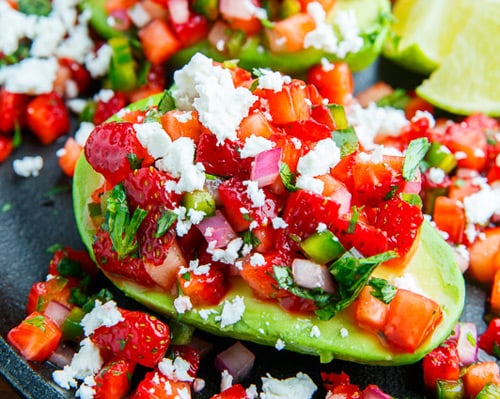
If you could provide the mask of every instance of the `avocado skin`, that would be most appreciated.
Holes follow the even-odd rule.
[[[216,335],[221,335],[271,346],[275,346],[279,338],[283,341],[286,349],[301,353],[319,356],[321,362],[329,362],[335,358],[359,363],[377,365],[400,365],[414,363],[445,340],[453,330],[461,315],[465,302],[465,281],[457,265],[451,248],[429,222],[425,221],[421,228],[419,245],[410,262],[404,270],[393,269],[382,264],[376,270],[374,275],[391,280],[398,275],[404,274],[411,277],[427,295],[441,305],[443,312],[443,319],[431,337],[413,353],[403,353],[384,346],[376,336],[356,326],[351,308],[344,310],[328,321],[322,321],[302,315],[296,315],[283,311],[278,304],[260,300],[253,296],[249,287],[236,277],[232,282],[232,287],[226,299],[230,300],[237,296],[243,296],[246,309],[241,320],[234,324],[221,329],[216,317],[221,314],[222,305],[204,308],[213,311],[205,321],[196,310],[181,314],[176,313],[173,302],[174,297],[156,289],[146,288],[115,275],[105,274],[113,283],[128,296],[149,308],[159,313]],[[73,201],[76,223],[83,242],[92,255],[93,229],[89,222],[87,204],[92,192],[102,183],[102,176],[93,170],[82,153],[76,167],[73,185]],[[130,105],[128,109],[142,109],[158,103],[162,95],[156,95]],[[312,336],[313,326],[317,326],[320,332],[319,336]]]

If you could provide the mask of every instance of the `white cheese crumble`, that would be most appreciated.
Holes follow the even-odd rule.
[[[240,152],[241,159],[257,156],[260,153],[271,149],[275,147],[275,143],[263,137],[259,136],[252,135],[246,139],[243,147]]]
[[[35,177],[39,176],[41,170],[42,170],[44,163],[42,156],[26,156],[22,158],[14,160],[12,165],[15,173],[20,176],[25,177],[31,177],[31,176]]]
[[[95,126],[92,122],[82,121],[84,122],[81,122],[77,131],[75,132],[74,137],[75,141],[81,146],[83,147],[85,144],[92,131],[94,130]]]
[[[235,296],[232,301],[230,300],[225,300],[223,306],[221,315],[216,317],[216,321],[220,321],[221,328],[225,328],[238,322],[241,318],[245,311],[244,297],[240,296]]]
[[[317,387],[309,376],[306,374],[298,372],[295,377],[291,377],[283,380],[276,379],[267,373],[267,376],[261,378],[262,382],[262,392],[260,396],[261,399],[288,399],[292,398],[297,399],[310,399],[317,389]]]
[[[284,341],[280,338],[278,338],[275,344],[275,348],[279,351],[283,350],[284,349],[286,345]]]
[[[266,197],[264,191],[260,188],[258,187],[258,183],[257,181],[249,180],[245,180],[244,182],[243,180],[243,185],[247,186],[247,191],[246,189],[247,194],[252,202],[252,207],[257,208],[264,206]]]
[[[192,304],[189,296],[181,295],[174,299],[174,307],[177,312],[177,313],[182,314],[192,309]]]
[[[259,74],[257,87],[260,89],[266,89],[273,90],[273,92],[278,92],[282,91],[283,84],[287,84],[291,82],[291,77],[287,75],[284,75],[277,71],[273,71],[269,69],[259,68],[258,70]]]
[[[313,338],[317,338],[321,336],[321,333],[319,327],[315,325],[313,325],[310,332],[310,337]]]
[[[436,167],[431,167],[428,174],[431,181],[432,182],[436,184],[440,184],[443,183],[446,177],[446,173],[443,169]]]
[[[468,196],[463,199],[464,206],[467,222],[471,224],[487,225],[491,217],[496,213],[500,213],[500,188],[492,189],[490,186],[484,185],[481,190]]]
[[[188,64],[174,73],[174,87],[172,94],[178,109],[190,111],[194,109],[198,111],[200,122],[216,135],[218,143],[223,143],[225,139],[237,140],[237,130],[243,118],[247,116],[250,108],[257,99],[248,89],[241,87],[235,88],[230,71],[219,66],[214,66],[213,61],[199,52],[193,56]]]
[[[264,256],[261,254],[257,252],[256,252],[252,254],[250,258],[250,264],[255,267],[265,265],[266,262]]]
[[[83,317],[80,324],[82,325],[85,335],[88,336],[92,334],[96,329],[102,326],[111,327],[124,320],[124,319],[117,306],[116,302],[111,300],[103,304],[97,299],[93,309]]]
[[[362,146],[366,150],[370,150],[376,147],[374,140],[377,134],[385,133],[394,136],[400,135],[400,129],[409,123],[403,111],[389,107],[378,107],[373,101],[364,109],[360,104],[356,103],[351,104],[347,109],[347,115],[350,125],[352,125]]]
[[[348,328],[342,327],[339,332],[340,332],[340,334],[341,338],[345,338],[349,335],[349,331],[346,329]]]
[[[13,93],[25,93],[33,95],[48,93],[52,90],[58,68],[57,58],[51,57],[42,59],[36,58],[27,58],[15,64],[4,67],[0,70],[0,84],[3,84],[6,90]]]
[[[229,388],[233,385],[233,377],[226,368],[221,373],[221,379],[220,388],[221,392],[222,392]]]
[[[103,44],[97,51],[96,53],[89,53],[85,58],[85,66],[86,68],[94,79],[105,76],[108,73],[113,50],[109,44]]]
[[[100,370],[104,362],[100,354],[99,348],[88,338],[84,338],[80,343],[80,349],[73,357],[70,364],[65,366],[62,370],[57,370],[52,373],[53,379],[60,387],[65,389],[76,388],[77,384],[77,380],[84,380],[86,377],[93,376]]]
[[[325,184],[320,180],[314,178],[320,175],[328,173],[332,167],[336,165],[340,160],[340,150],[332,139],[324,139],[317,142],[314,148],[300,158],[297,165],[297,171],[299,175],[296,182],[297,187],[315,192],[321,194]]]
[[[178,355],[173,361],[169,358],[163,358],[158,365],[159,371],[166,377],[175,381],[181,381],[190,382],[194,380],[194,378],[188,372],[190,368],[190,363]]]
[[[283,218],[277,216],[271,220],[272,225],[274,229],[284,229],[288,227],[288,225]]]

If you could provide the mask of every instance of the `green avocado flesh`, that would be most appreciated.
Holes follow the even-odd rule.
[[[337,60],[334,55],[320,50],[310,48],[295,52],[283,52],[278,54],[270,52],[262,42],[263,38],[257,35],[248,39],[236,54],[226,54],[220,52],[206,40],[200,42],[176,53],[168,62],[169,66],[175,69],[187,63],[195,53],[200,52],[217,61],[223,61],[229,58],[238,59],[240,67],[250,70],[255,67],[269,68],[292,74],[304,73],[310,67],[320,62],[323,57],[333,61]],[[389,0],[338,0],[333,10],[327,17],[328,22],[333,24],[338,12],[351,10],[355,13],[356,19],[363,41],[363,47],[356,53],[348,53],[345,60],[354,72],[359,71],[371,65],[381,51],[389,30],[391,19],[391,6]],[[92,10],[91,24],[98,33],[105,38],[120,36],[125,34],[109,26],[103,4],[103,0],[85,0],[82,7]]]
[[[385,345],[373,334],[356,326],[351,306],[328,321],[320,321],[314,316],[297,315],[286,312],[275,303],[260,300],[253,295],[249,287],[238,277],[233,278],[231,291],[225,299],[230,301],[238,295],[244,298],[245,310],[241,320],[222,329],[217,317],[221,315],[224,302],[217,306],[205,307],[201,315],[197,308],[180,315],[176,312],[173,302],[175,297],[159,289],[143,287],[119,276],[108,274],[108,278],[127,295],[154,311],[211,333],[273,346],[281,339],[285,344],[285,349],[301,353],[319,356],[321,362],[328,362],[336,358],[365,364],[394,365],[414,363],[447,338],[461,315],[465,298],[465,285],[463,277],[456,264],[452,250],[430,223],[424,222],[421,229],[419,245],[409,264],[402,270],[394,269],[382,264],[375,271],[374,276],[384,278],[391,282],[398,277],[411,281],[429,297],[441,305],[443,313],[443,319],[434,332],[414,353],[403,353]],[[76,168],[73,186],[73,202],[76,222],[83,241],[91,253],[94,231],[89,218],[87,205],[93,191],[102,184],[102,176],[94,171],[82,154]],[[134,104],[128,109],[139,109],[156,104],[161,97],[157,95]],[[208,315],[206,319],[201,316]]]

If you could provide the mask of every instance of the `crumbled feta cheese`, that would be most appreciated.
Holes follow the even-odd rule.
[[[311,327],[310,337],[315,338],[317,338],[321,336],[321,333],[318,327],[318,326],[315,325]]]
[[[207,248],[207,252],[211,254],[214,261],[220,261],[227,264],[234,264],[237,259],[238,259],[239,255],[238,251],[242,248],[243,244],[242,238],[238,237],[229,242],[229,243],[225,249],[217,248],[216,250],[214,247],[215,241],[211,242]]]
[[[102,326],[110,327],[115,325],[124,319],[117,306],[116,302],[111,300],[103,304],[99,300],[95,300],[95,304],[93,309],[83,317],[80,324],[82,325],[85,335],[88,336],[92,334],[96,329]]]
[[[276,229],[284,229],[288,227],[288,225],[285,221],[285,220],[280,217],[277,216],[271,220],[273,228]]]
[[[348,53],[356,53],[363,47],[363,40],[360,33],[355,12],[352,9],[347,11],[339,11],[334,22],[339,29],[342,40],[338,43],[338,47],[335,53],[339,58],[345,58]]]
[[[192,304],[189,296],[186,296],[182,295],[177,297],[174,301],[174,307],[177,312],[177,313],[182,314],[192,309]]]
[[[467,222],[472,224],[487,225],[493,214],[500,212],[500,188],[493,189],[488,186],[483,186],[480,191],[474,193],[464,198],[463,201]]]
[[[27,58],[15,64],[4,67],[0,69],[0,84],[3,84],[7,91],[15,93],[25,93],[33,95],[48,93],[52,91],[58,67],[58,61],[53,57],[44,59],[32,58]]]
[[[158,368],[161,373],[168,378],[173,380],[190,382],[195,379],[189,373],[190,367],[190,363],[178,355],[173,361],[169,358],[163,358],[158,365]]]
[[[187,111],[185,112],[180,113],[176,113],[175,112],[174,117],[178,122],[182,123],[186,123],[194,118],[193,117],[192,111]]]
[[[286,345],[284,341],[280,338],[278,338],[275,344],[275,348],[279,351],[283,350],[284,349]]]
[[[83,147],[85,144],[90,134],[96,126],[91,122],[88,122],[84,121],[82,122],[81,122],[79,127],[77,131],[75,132],[74,137],[75,141],[81,146]]]
[[[225,300],[223,306],[221,315],[216,318],[217,321],[220,321],[221,328],[225,328],[238,322],[241,318],[245,311],[244,297],[240,296],[235,296],[232,301],[230,300]]]
[[[246,395],[246,399],[256,399],[258,398],[258,394],[257,387],[253,384],[251,384],[245,391]]]
[[[99,48],[95,54],[91,53],[87,54],[85,58],[85,66],[88,71],[93,78],[97,78],[105,76],[108,73],[112,55],[113,51],[110,45],[104,44]]]
[[[82,113],[87,105],[87,100],[80,98],[71,98],[66,101],[67,106],[70,111],[76,114],[78,114]]]
[[[242,182],[247,188],[247,193],[249,197],[252,202],[252,207],[257,208],[264,206],[266,197],[264,191],[260,188],[258,186],[258,182],[250,180],[246,180]]]
[[[205,380],[201,378],[195,378],[192,384],[193,390],[193,391],[197,393],[202,391],[205,388],[206,384]]]
[[[250,258],[250,264],[255,267],[256,266],[260,266],[265,265],[266,262],[264,256],[261,254],[257,252],[256,252],[252,254]]]
[[[347,109],[347,115],[350,125],[352,125],[362,146],[366,150],[371,150],[376,146],[374,142],[375,136],[380,133],[388,134],[395,136],[399,135],[401,128],[405,126],[409,123],[405,116],[404,111],[388,107],[378,107],[373,101],[365,109],[357,103],[351,104]]]
[[[431,167],[429,170],[429,178],[432,182],[436,184],[440,184],[443,183],[446,177],[446,172],[440,168],[436,167]]]
[[[86,378],[84,383],[80,385],[80,386],[75,393],[75,396],[80,398],[81,399],[93,399],[96,393],[95,389],[93,387],[96,383],[92,376],[90,379]]]
[[[236,131],[242,119],[247,116],[250,108],[257,98],[248,89],[241,87],[235,87],[229,70],[213,65],[213,60],[197,52],[192,58],[188,64],[174,73],[174,87],[172,94],[179,110],[198,110],[200,122],[217,136],[218,143],[223,143],[225,139],[236,140],[237,136]]]
[[[216,313],[215,310],[211,309],[198,309],[197,311],[201,318],[206,321],[210,315]]]
[[[335,68],[334,64],[330,62],[327,58],[323,57],[321,60],[321,66],[323,71],[327,72],[331,71]]]
[[[320,222],[319,224],[318,222],[318,225],[316,229],[316,232],[320,233],[326,231],[327,229],[327,225],[324,223]]]
[[[221,392],[229,388],[233,385],[233,376],[229,373],[227,369],[226,369],[222,371],[221,376],[221,381],[220,388]]]
[[[263,137],[259,136],[252,135],[246,139],[243,147],[240,152],[241,159],[242,158],[254,157],[260,153],[274,148],[275,143]]]
[[[338,40],[334,32],[332,25],[326,23],[326,13],[322,6],[319,2],[312,2],[307,5],[307,13],[313,17],[316,25],[315,29],[307,33],[304,39],[304,48],[315,48],[330,53],[335,54],[338,49]]]
[[[12,165],[14,172],[18,175],[24,177],[31,177],[31,176],[35,177],[39,176],[40,172],[43,167],[44,162],[42,156],[26,156],[22,158],[14,160]]]
[[[397,288],[404,289],[417,293],[421,295],[426,296],[426,295],[422,290],[418,284],[417,280],[410,274],[406,273],[404,273],[404,274],[400,276],[395,278],[393,282],[393,285],[397,287]]]
[[[267,89],[275,91],[273,92],[278,92],[282,91],[283,84],[286,84],[291,82],[290,76],[284,75],[277,71],[271,71],[270,69],[260,68],[259,67],[258,71],[260,75],[258,79],[258,89]]]
[[[276,379],[267,373],[267,376],[261,378],[262,382],[262,392],[260,396],[261,399],[288,399],[292,398],[297,399],[310,399],[317,389],[317,387],[309,376],[306,374],[298,372],[295,377],[291,377],[283,380]]]
[[[335,166],[340,160],[340,150],[332,139],[324,139],[317,142],[313,149],[300,158],[297,165],[297,170],[300,174],[315,177],[329,172],[331,168]]]

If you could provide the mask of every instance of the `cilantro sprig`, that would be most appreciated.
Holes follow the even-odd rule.
[[[403,177],[406,181],[410,181],[415,178],[416,172],[419,166],[421,161],[423,160],[431,145],[427,138],[419,138],[411,141],[408,146],[406,151],[405,158],[403,164],[402,173]]]
[[[315,312],[320,320],[329,320],[342,310],[346,308],[355,301],[363,288],[368,283],[372,273],[378,265],[396,257],[398,255],[393,251],[389,251],[369,257],[363,257],[356,249],[351,249],[343,254],[340,258],[330,265],[329,270],[335,280],[337,288],[335,292],[330,294],[319,288],[309,289],[298,286],[293,279],[291,268],[283,266],[274,266],[273,270],[275,278],[279,287],[288,291],[296,296],[314,301],[317,308]]]
[[[135,252],[137,248],[137,231],[147,214],[147,211],[137,206],[131,217],[128,205],[125,191],[121,183],[113,188],[107,202],[105,227],[109,231],[114,250],[118,253],[119,260],[130,254]]]

